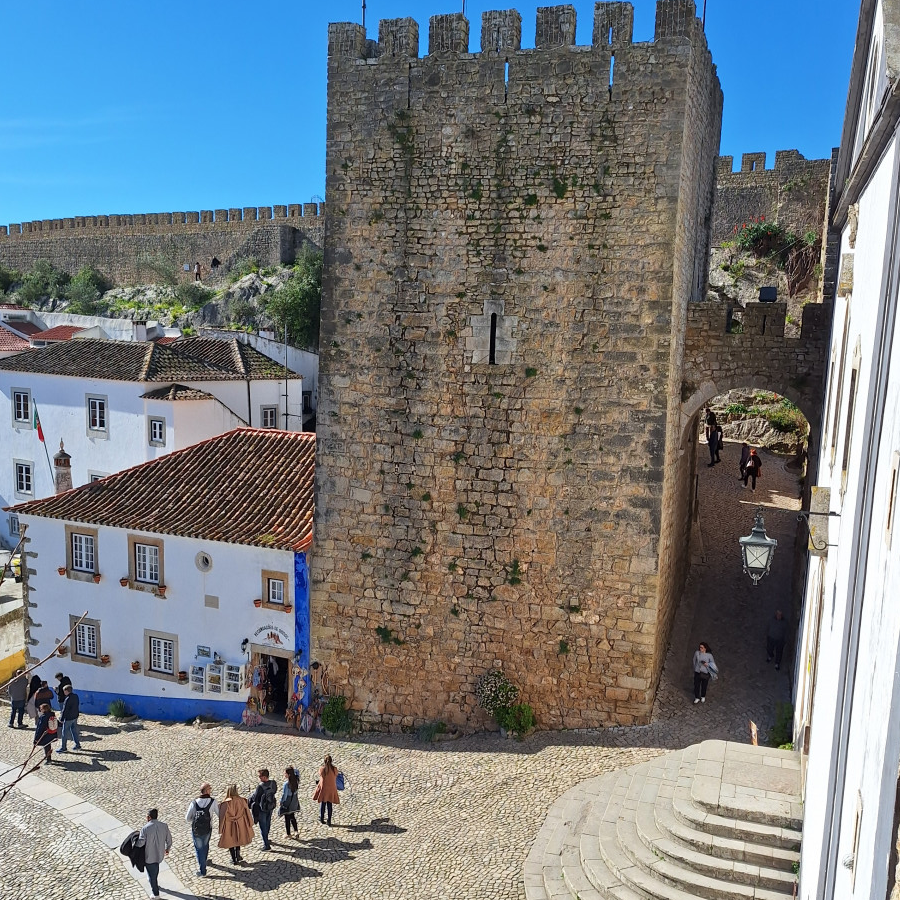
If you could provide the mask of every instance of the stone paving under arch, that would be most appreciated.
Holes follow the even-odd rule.
[[[790,699],[790,652],[780,674],[765,664],[764,625],[778,604],[788,608],[798,478],[776,458],[764,453],[764,475],[755,495],[737,480],[737,445],[726,445],[720,466],[700,471],[700,509],[703,543],[676,619],[671,647],[650,726],[581,732],[539,733],[519,743],[488,734],[470,736],[451,743],[423,745],[410,736],[366,736],[354,742],[255,732],[229,726],[200,731],[189,726],[144,722],[134,729],[118,729],[100,717],[84,717],[83,752],[71,752],[42,775],[127,824],[140,825],[150,804],[158,806],[176,841],[168,864],[187,889],[202,898],[390,898],[396,900],[524,898],[522,865],[552,802],[577,783],[709,738],[747,742],[750,717],[764,730],[771,724],[776,700]],[[348,801],[336,811],[334,829],[318,825],[311,800],[302,809],[299,840],[285,840],[279,819],[273,822],[273,852],[263,853],[258,840],[245,854],[249,865],[235,869],[224,850],[212,849],[207,879],[198,878],[184,813],[200,782],[210,780],[218,797],[232,780],[245,792],[254,784],[258,765],[279,772],[290,763],[302,771],[301,788],[311,794],[315,767],[329,751],[351,780]],[[66,855],[52,851],[62,835],[55,811],[42,816],[33,798],[14,793],[0,805],[0,837],[6,870],[11,855],[36,871],[0,879],[0,900],[131,897],[137,883],[123,871],[121,858],[81,833],[69,836]],[[780,542],[771,574],[755,589],[740,570],[736,538],[750,531],[755,503],[766,505],[766,527]],[[690,655],[699,639],[711,642],[723,674],[703,706],[690,703]],[[0,727],[0,759],[20,760],[30,749],[31,733]]]

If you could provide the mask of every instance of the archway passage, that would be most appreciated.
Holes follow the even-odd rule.
[[[672,717],[692,706],[692,656],[701,640],[710,644],[723,676],[710,687],[708,702],[698,709],[698,736],[715,734],[731,740],[749,740],[749,722],[757,723],[762,741],[775,724],[777,704],[790,702],[793,661],[791,650],[796,632],[797,577],[805,554],[805,532],[795,513],[801,506],[804,470],[795,452],[779,454],[758,448],[763,468],[755,491],[740,478],[741,429],[726,425],[726,439],[717,465],[710,465],[701,407],[686,425],[684,464],[691,466],[691,530],[689,575],[675,616],[654,710],[654,720]],[[768,535],[779,541],[771,571],[756,587],[743,571],[738,540],[751,531],[757,506],[762,510]],[[779,608],[789,624],[785,655],[779,672],[767,660],[766,635],[768,626]],[[760,409],[747,410],[751,415],[784,409],[797,419],[801,432],[807,426],[799,410],[757,385],[747,396],[758,398]],[[723,411],[734,397],[709,398],[713,407]],[[728,439],[728,431],[739,436],[736,440]]]

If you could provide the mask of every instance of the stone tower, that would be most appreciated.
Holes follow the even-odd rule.
[[[479,675],[501,666],[546,728],[647,721],[683,579],[689,520],[689,466],[678,466],[683,348],[688,303],[704,295],[722,95],[693,0],[659,0],[654,42],[632,43],[633,7],[625,2],[597,2],[592,47],[575,46],[575,10],[567,5],[537,11],[535,49],[521,50],[521,18],[515,10],[483,14],[481,53],[469,53],[469,22],[459,13],[430,19],[428,56],[420,59],[418,25],[411,19],[381,21],[377,43],[358,24],[334,24],[329,31],[326,234],[322,325],[316,549],[312,599],[313,657],[327,663],[333,692],[347,694],[366,721],[395,729],[433,718],[477,728],[485,722],[473,692]]]

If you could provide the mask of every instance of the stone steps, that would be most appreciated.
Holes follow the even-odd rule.
[[[727,900],[784,900],[791,897],[796,879],[791,868],[799,861],[799,766],[793,754],[710,740],[630,768],[595,778],[571,789],[552,806],[525,863],[525,891],[527,900]]]

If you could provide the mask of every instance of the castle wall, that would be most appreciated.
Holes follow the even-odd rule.
[[[137,283],[154,278],[153,265],[164,262],[177,268],[185,279],[192,279],[194,274],[183,272],[183,265],[199,261],[206,277],[213,256],[219,259],[223,274],[237,260],[247,257],[257,257],[262,265],[292,262],[301,246],[309,241],[319,247],[323,245],[324,213],[316,203],[299,205],[126,215],[86,216],[12,224],[0,227],[0,264],[21,271],[28,271],[37,260],[44,259],[73,274],[83,266],[92,266],[116,283]]]
[[[733,156],[720,157],[717,164],[717,177],[712,236],[714,247],[733,239],[742,226],[763,217],[767,221],[776,222],[799,236],[811,230],[821,235],[824,221],[832,163],[831,159],[807,160],[796,150],[783,150],[776,153],[774,169],[766,169],[766,153],[747,153],[742,155],[740,172],[733,172]]]
[[[370,722],[397,729],[428,718],[480,726],[474,686],[482,672],[501,665],[545,727],[577,727],[648,720],[673,598],[660,595],[660,531],[664,518],[687,517],[663,502],[665,451],[675,432],[667,420],[680,387],[685,309],[704,279],[721,94],[691,0],[658,2],[656,42],[632,45],[630,3],[597,3],[593,47],[574,47],[574,8],[539,9],[534,50],[520,50],[521,20],[514,11],[484,13],[481,54],[468,54],[468,22],[460,15],[432,17],[427,58],[418,58],[418,26],[410,19],[382,21],[377,45],[355,24],[330,28],[326,224],[317,474],[317,568],[312,574],[313,655],[328,664],[332,683]]]

